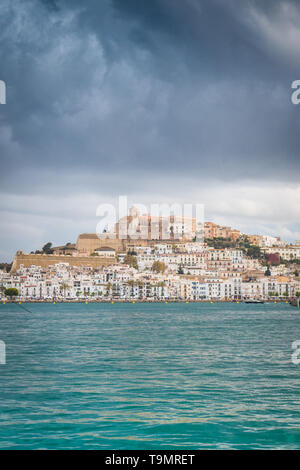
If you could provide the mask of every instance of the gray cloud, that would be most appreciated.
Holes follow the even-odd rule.
[[[280,1],[162,0],[143,1],[139,0],[90,0],[83,3],[78,0],[31,0],[11,2],[4,0],[0,5],[1,77],[7,83],[7,105],[0,107],[0,141],[2,210],[9,206],[10,197],[32,196],[45,200],[42,237],[60,237],[61,226],[50,230],[46,221],[52,194],[54,207],[58,207],[67,196],[91,200],[114,197],[118,194],[135,194],[141,201],[151,193],[175,200],[178,194],[178,180],[181,188],[194,188],[193,196],[199,203],[209,199],[209,193],[222,187],[232,202],[231,185],[251,180],[270,188],[285,182],[296,184],[299,178],[300,108],[291,104],[291,82],[296,79],[299,68],[300,7],[296,1]],[[11,246],[7,210],[2,217],[9,255],[24,244],[22,236],[14,234]],[[246,225],[255,229],[259,220],[249,216]],[[221,214],[214,203],[209,211],[211,218]],[[299,233],[294,219],[289,238]],[[223,214],[228,223],[235,216],[224,209]],[[237,219],[243,215],[243,207],[235,206]],[[255,199],[258,214],[264,202]],[[75,222],[70,223],[69,238],[73,233]],[[206,192],[196,191],[205,182]],[[9,212],[12,224],[14,212]]]

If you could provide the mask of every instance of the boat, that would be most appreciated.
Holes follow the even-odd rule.
[[[244,303],[249,304],[264,304],[264,301],[263,300],[251,299],[247,299],[249,300],[244,300]]]

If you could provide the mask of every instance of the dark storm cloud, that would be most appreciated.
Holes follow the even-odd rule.
[[[264,45],[263,31],[259,31],[252,13],[280,19],[282,2],[232,2],[216,0],[163,0],[143,1],[139,0],[71,1],[43,1],[39,5],[34,2],[21,2],[13,8],[3,8],[1,62],[9,93],[9,104],[2,114],[3,135],[1,140],[2,154],[9,158],[7,172],[26,166],[54,169],[57,165],[62,172],[69,168],[90,171],[112,172],[117,167],[118,171],[143,172],[159,167],[162,172],[193,170],[209,175],[221,170],[223,178],[242,177],[246,172],[248,177],[275,176],[292,177],[299,164],[298,153],[300,139],[298,131],[299,111],[290,104],[290,83],[295,77],[295,63],[282,63],[279,57]],[[285,3],[296,8],[296,3]]]
[[[44,197],[95,194],[114,196],[120,193],[140,195],[163,191],[174,199],[178,192],[178,180],[181,189],[226,184],[225,195],[230,184],[252,179],[274,187],[280,182],[297,182],[299,173],[300,108],[291,104],[291,81],[299,79],[300,45],[300,7],[298,1],[168,0],[17,0],[13,2],[3,0],[0,5],[0,78],[7,83],[7,105],[0,107],[0,140],[2,211],[10,204],[9,194],[35,195],[30,201],[40,215],[40,204],[35,203],[37,196]],[[11,211],[15,211],[18,203],[23,214],[27,207],[14,200]],[[53,210],[62,208],[61,200],[53,199]],[[46,202],[41,206],[47,211]]]

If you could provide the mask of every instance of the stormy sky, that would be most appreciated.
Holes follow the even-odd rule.
[[[66,0],[2,0],[0,4],[0,79],[7,83],[7,105],[0,105],[0,261],[10,260],[17,249],[36,250],[49,241],[58,244],[76,240],[78,233],[97,230],[96,208],[100,203],[116,202],[119,195],[127,195],[130,203],[204,203],[206,219],[238,228],[245,232],[278,235],[287,240],[300,240],[300,157],[300,107],[291,103],[291,83],[300,78],[300,5],[298,0]]]

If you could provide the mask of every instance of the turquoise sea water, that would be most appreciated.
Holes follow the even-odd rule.
[[[16,304],[0,305],[0,339],[6,342],[6,365],[0,365],[0,449],[6,449],[234,449],[300,448],[300,365],[294,365],[291,360],[291,342],[300,339],[300,310],[285,304],[248,305],[244,304],[114,304],[24,304],[32,313],[25,312]]]

